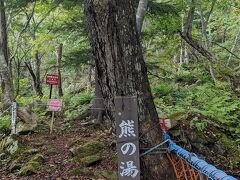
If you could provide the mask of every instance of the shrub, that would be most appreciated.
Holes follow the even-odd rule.
[[[152,91],[153,95],[162,96],[167,95],[173,92],[174,90],[174,86],[173,88],[172,84],[166,83],[162,83],[157,86],[152,87]]]

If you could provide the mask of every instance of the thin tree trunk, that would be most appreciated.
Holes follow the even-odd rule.
[[[204,18],[203,11],[201,5],[200,6],[200,14],[201,22],[202,30],[201,28],[202,33],[203,45],[206,50],[209,50],[210,46],[209,48],[210,45],[207,33],[207,26],[211,15],[213,11],[214,7],[216,3],[216,0],[213,0],[212,3],[211,8],[206,18]],[[214,72],[213,65],[212,61],[210,62],[209,63],[209,71],[212,79],[215,84],[216,84],[216,80],[217,82],[216,76]],[[201,1],[200,1],[201,3],[203,2]]]
[[[181,40],[181,44],[180,53],[179,62],[179,66],[177,71],[180,75],[182,69],[183,61],[183,54],[184,44],[182,38]],[[184,19],[183,21],[184,18],[182,18],[182,31],[184,31],[184,22],[183,24]]]
[[[207,34],[207,22],[203,19],[205,19],[203,13],[201,6],[200,7],[200,11],[201,25],[201,33],[203,41],[203,44],[204,48],[208,50],[209,48],[209,42]]]
[[[57,73],[59,77],[58,92],[59,96],[62,97],[63,95],[62,85],[61,70],[61,62],[63,54],[63,45],[62,42],[59,46],[58,50],[57,51]]]
[[[186,46],[185,45],[184,52],[184,62],[183,60],[184,64],[188,65],[189,63],[189,56],[190,52],[188,51]]]
[[[227,68],[230,64],[233,54],[231,54],[235,52],[234,51],[238,43],[239,36],[240,34],[240,30],[238,30],[235,37],[234,43],[231,49],[231,52],[227,61],[226,67],[227,65]]]
[[[35,70],[36,68],[35,72],[36,80],[34,83],[34,87],[37,95],[41,97],[43,96],[41,84],[40,70],[41,64],[41,57],[40,59],[39,54],[38,50],[35,54],[36,65]]]
[[[110,118],[114,120],[114,96],[138,96],[138,112],[140,125],[139,129],[141,137],[147,140],[148,144],[146,145],[140,142],[140,147],[150,147],[158,143],[162,140],[161,132],[159,124],[158,115],[156,111],[151,93],[147,75],[147,71],[140,45],[136,24],[135,12],[132,0],[124,0],[120,1],[114,0],[106,0],[102,1],[92,0],[87,0],[85,5],[85,10],[87,18],[90,42],[94,59],[96,64],[96,69],[99,83],[104,101],[104,105]],[[142,179],[149,179],[153,180],[158,179],[175,179],[175,177],[169,162],[165,155],[161,155],[159,156],[146,156],[141,159]]]
[[[8,58],[7,34],[6,21],[5,11],[4,2],[3,0],[0,0],[0,71],[2,83],[2,92],[3,90],[2,96],[2,100],[3,104],[5,107],[9,106],[12,102],[14,98],[12,79],[11,72],[12,74],[11,65]]]
[[[140,37],[141,32],[144,19],[147,9],[148,4],[148,0],[140,0],[139,2],[137,11],[136,16],[137,30],[139,34]]]
[[[29,71],[33,79],[34,83],[34,89],[37,95],[41,97],[43,96],[41,84],[40,72],[41,62],[40,53],[39,55],[38,49],[35,53],[35,67],[34,71],[32,67],[32,72]],[[33,29],[31,32],[31,28],[28,24],[26,31],[27,29],[27,31],[31,37],[34,42],[36,39],[36,31],[38,26],[34,24]],[[30,70],[29,67],[28,70]],[[34,9],[33,12],[34,14]]]
[[[188,13],[183,29],[183,33],[189,35],[187,36],[192,37],[192,24],[194,19],[195,7],[195,0],[192,0],[191,3],[190,9],[189,9]]]
[[[16,61],[17,75],[17,80],[16,91],[16,95],[14,96],[18,96],[20,91],[20,77],[21,73],[20,68],[21,64],[18,56],[16,56],[16,59],[17,63]]]
[[[29,72],[32,77],[34,84],[33,83],[33,88],[35,91],[36,93],[37,91],[37,87],[36,89],[37,85],[36,82],[37,82],[35,73],[34,72],[32,66],[30,62],[25,62],[25,64]]]

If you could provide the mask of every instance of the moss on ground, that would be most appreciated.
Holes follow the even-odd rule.
[[[112,161],[116,166],[118,163],[118,159],[117,154],[113,154],[115,155],[112,155]]]
[[[49,155],[54,155],[58,153],[58,149],[53,145],[49,145],[47,149],[48,156]]]
[[[94,173],[95,176],[99,178],[104,179],[102,178],[109,180],[116,180],[118,175],[117,176],[117,171],[108,171],[102,170],[104,171],[98,171]]]
[[[22,166],[18,173],[21,176],[25,176],[29,175],[34,174],[36,173],[39,166],[43,163],[44,159],[44,158],[41,154],[37,154],[35,155],[31,158],[30,159],[26,164]]]
[[[69,142],[69,147],[72,147],[78,144],[83,143],[84,143],[84,140],[81,136],[80,138],[74,139]]]
[[[75,176],[81,176],[92,177],[93,179],[94,175],[91,171],[86,168],[77,168],[75,169],[74,169],[70,171],[70,175]]]
[[[97,154],[95,155],[87,156],[83,158],[80,159],[80,161],[83,167],[88,167],[93,165],[101,161],[102,159],[100,155],[101,154]]]
[[[70,150],[72,153],[75,160],[78,160],[82,158],[87,158],[85,157],[95,155],[101,153],[104,149],[105,146],[104,143],[97,141],[92,141],[88,143],[81,146],[71,148]]]

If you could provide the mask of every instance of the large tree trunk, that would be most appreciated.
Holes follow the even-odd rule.
[[[139,34],[139,36],[141,36],[141,32],[143,23],[147,9],[148,4],[148,0],[139,0],[139,2],[136,14],[136,20],[137,30]],[[100,86],[97,79],[97,76],[95,76],[95,96],[97,99],[102,98],[102,95],[100,90]],[[102,115],[98,115],[103,113],[101,112],[103,111],[99,112],[96,118],[99,119],[96,121],[101,122],[102,122]],[[94,116],[92,117],[96,116],[96,113],[91,115]],[[95,69],[95,73],[97,73],[96,71]],[[92,102],[95,103],[95,101]],[[100,120],[99,118],[100,116]]]
[[[104,0],[100,1],[96,0],[86,0],[86,9],[85,10],[87,18],[90,42],[94,59],[96,64],[96,68],[98,79],[101,89],[105,107],[109,116],[113,119],[114,117],[114,96],[132,96],[134,95],[138,97],[138,109],[140,128],[140,137],[145,139],[148,143],[147,145],[141,144],[141,147],[150,147],[160,142],[162,139],[160,127],[158,121],[158,116],[153,101],[148,80],[146,67],[140,46],[136,25],[135,11],[131,0],[124,0],[120,1],[114,0]],[[155,156],[146,156],[141,159],[142,171],[141,171],[143,179],[169,179],[167,180],[175,179],[174,175],[167,158],[165,155],[159,155]]]

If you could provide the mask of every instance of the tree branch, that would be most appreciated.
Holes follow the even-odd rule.
[[[213,0],[212,3],[210,11],[209,11],[205,21],[206,24],[208,24],[210,17],[214,9],[216,2],[216,0]]]
[[[197,51],[202,55],[207,58],[207,59],[211,61],[215,60],[215,58],[212,53],[207,50],[201,45],[191,37],[188,36],[188,34],[183,33],[180,31],[179,30],[180,37],[191,47]]]
[[[26,62],[24,62],[26,66],[29,71],[29,72],[31,75],[34,81],[34,84],[36,80],[36,76],[30,63]]]
[[[234,53],[232,52],[230,52],[232,51],[223,46],[215,42],[211,42],[214,44],[229,52],[231,54],[236,58],[240,60],[240,57]]]

